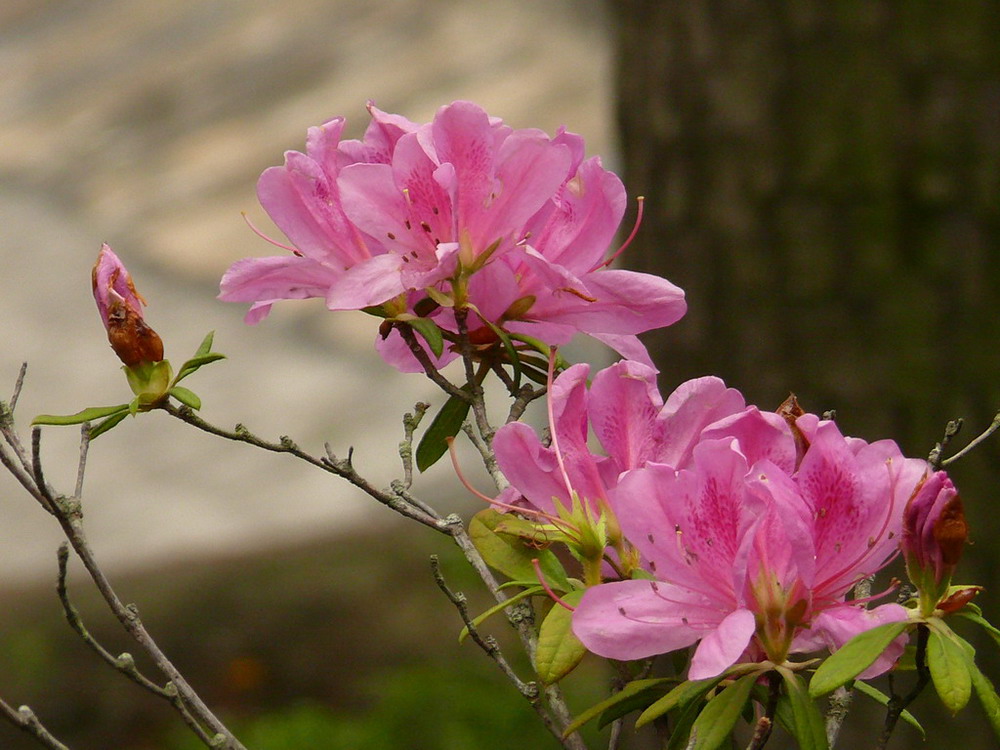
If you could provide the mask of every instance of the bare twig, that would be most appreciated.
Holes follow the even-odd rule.
[[[498,492],[506,488],[509,484],[506,478],[500,470],[494,453],[491,448],[480,436],[470,422],[465,422],[462,426],[462,430],[468,437],[480,456],[486,469],[490,476]]]
[[[522,386],[512,404],[507,417],[507,423],[519,420],[523,415],[528,405],[533,401],[545,395],[548,389],[544,386],[536,389],[529,384]]]
[[[166,700],[177,710],[183,720],[205,745],[212,747],[213,740],[193,716],[172,682],[162,687],[151,680],[139,671],[131,654],[124,652],[116,656],[103,647],[87,630],[78,612],[69,599],[66,582],[69,550],[68,543],[63,542],[58,549],[58,568],[57,593],[63,608],[64,614],[70,626],[93,651],[105,662],[143,688],[157,696]]]
[[[834,690],[829,699],[825,725],[825,731],[829,749],[835,747],[839,734],[850,708],[854,695],[853,691],[845,686],[841,686]]]
[[[982,433],[971,441],[962,449],[957,453],[947,459],[940,461],[940,467],[947,467],[966,455],[973,449],[990,437],[997,429],[1000,429],[1000,411],[995,416],[989,427]]]
[[[90,442],[90,423],[84,423],[81,427],[81,433],[77,479],[74,495],[77,499],[82,497],[83,485]]]
[[[403,484],[407,488],[412,487],[413,475],[413,442],[415,431],[429,408],[429,403],[417,402],[412,413],[406,413],[403,418],[404,437],[399,446],[399,452],[404,472]]]
[[[151,658],[161,672],[173,685],[180,699],[191,713],[212,731],[211,746],[228,750],[245,750],[245,748],[207,706],[163,652],[145,628],[134,605],[127,605],[121,601],[93,554],[83,529],[80,498],[60,496],[46,484],[41,463],[41,428],[35,427],[32,432],[32,465],[34,485],[33,495],[41,499],[42,504],[52,509],[70,544],[83,563],[105,602],[125,629]]]
[[[941,441],[935,444],[928,457],[928,462],[933,470],[938,470],[941,466],[943,452],[950,442],[959,432],[963,424],[963,419],[957,419],[955,420],[950,420],[947,424]]]
[[[750,741],[746,750],[759,750],[764,747],[770,737],[772,731],[780,693],[782,678],[780,673],[773,670],[767,673],[768,689],[768,698],[764,713],[757,721]]]
[[[15,410],[24,383],[27,367],[27,362],[22,362],[18,375],[16,379],[12,395],[9,401],[9,409],[12,414]]]
[[[523,696],[535,705],[540,695],[538,684],[534,682],[525,682],[516,674],[504,656],[496,640],[491,636],[483,636],[474,623],[469,613],[465,594],[458,592],[453,592],[448,586],[440,569],[439,559],[437,555],[430,555],[430,563],[434,579],[438,586],[456,608],[472,639],[494,661]],[[542,711],[538,711],[545,722],[551,722],[551,718]],[[556,732],[554,728],[550,726],[550,731]]]
[[[62,743],[45,728],[30,707],[25,705],[16,710],[0,698],[0,716],[14,726],[22,730],[36,739],[45,747],[51,750],[70,750],[67,746]]]
[[[454,312],[458,333],[458,344],[464,368],[467,386],[471,394],[471,404],[477,427],[481,436],[487,445],[491,444],[494,430],[490,424],[486,411],[482,381],[489,370],[488,364],[482,373],[477,374],[474,370],[474,361],[468,328],[468,316],[469,310],[465,308],[456,308]]]
[[[243,442],[273,452],[290,454],[318,468],[343,478],[376,500],[402,515],[442,533],[447,533],[441,520],[430,515],[421,508],[415,507],[391,490],[381,490],[376,488],[355,471],[350,459],[339,459],[329,451],[326,457],[317,457],[304,452],[288,436],[282,436],[277,443],[268,441],[253,434],[244,426],[239,424],[232,430],[227,430],[207,422],[188,407],[165,404],[162,408],[173,416],[197,428],[214,435],[238,442]]]
[[[466,530],[460,517],[452,514],[445,519],[446,527],[466,558],[486,585],[494,599],[499,603],[505,602],[509,597],[499,584],[473,543]],[[536,632],[534,628],[534,613],[529,603],[519,602],[506,609],[508,619],[518,634],[530,662],[535,663],[538,644]],[[555,718],[557,727],[565,728],[573,720],[558,683],[545,687],[545,696]],[[575,733],[562,740],[568,750],[586,750],[586,746],[579,734]]]
[[[12,395],[11,400],[7,402],[0,401],[0,432],[16,457],[25,473],[31,474],[31,465],[26,451],[14,427],[14,414],[17,402],[23,386],[27,363],[22,363]],[[9,461],[4,461],[5,467]]]
[[[431,509],[410,496],[403,480],[393,483],[391,490],[378,490],[359,475],[351,464],[350,457],[340,460],[327,449],[328,456],[319,459],[302,451],[288,438],[281,438],[279,444],[267,441],[254,435],[241,424],[231,431],[220,428],[207,422],[187,407],[176,407],[168,403],[162,408],[175,417],[197,428],[220,437],[253,445],[269,451],[291,454],[319,468],[346,479],[370,496],[404,516],[452,537],[498,603],[505,602],[508,598],[470,539],[459,516],[453,514],[442,519]],[[537,634],[533,628],[534,616],[530,606],[523,602],[511,606],[507,611],[508,618],[517,631],[529,659],[533,664],[537,648]],[[558,685],[549,685],[544,692],[547,703],[560,730],[570,724],[572,718]],[[571,750],[587,750],[578,732],[563,740],[565,747]]]
[[[884,750],[900,717],[909,704],[918,697],[930,680],[930,672],[926,662],[926,653],[929,634],[929,630],[927,624],[919,624],[917,628],[917,644],[915,656],[917,679],[912,689],[904,697],[896,694],[893,684],[894,679],[893,674],[889,673],[890,689],[890,699],[887,706],[887,711],[882,731],[875,746],[877,750]]]
[[[467,403],[472,403],[472,397],[468,391],[463,390],[446,379],[440,372],[434,364],[410,327],[405,325],[401,325],[396,328],[413,355],[422,366],[426,375],[446,393]]]

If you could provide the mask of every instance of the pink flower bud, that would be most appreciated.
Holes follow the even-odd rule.
[[[145,323],[142,308],[146,303],[136,290],[131,277],[124,265],[107,244],[103,244],[92,272],[93,292],[100,316],[107,330],[110,344],[121,361],[128,367],[134,367],[144,363],[160,362],[163,358],[163,344],[156,332]]]
[[[928,476],[915,490],[904,511],[901,545],[910,578],[920,591],[922,605],[934,606],[946,591],[967,539],[968,531],[961,500],[955,487],[945,471],[938,471]]]

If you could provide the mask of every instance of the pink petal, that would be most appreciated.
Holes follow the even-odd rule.
[[[765,459],[777,465],[781,470],[790,474],[795,470],[797,453],[795,442],[787,422],[779,415],[773,412],[762,412],[756,407],[750,407],[713,423],[702,432],[702,439],[714,439],[726,437],[736,438],[739,442],[740,450],[750,464]]]
[[[746,649],[756,630],[755,614],[746,609],[738,609],[728,614],[719,624],[718,627],[702,639],[692,657],[688,675],[690,680],[700,680],[716,677],[736,662]]]
[[[638,467],[654,455],[662,436],[662,425],[657,419],[662,403],[656,384],[656,370],[636,362],[623,361],[601,371],[594,378],[589,395],[589,415],[592,428],[608,455],[615,459],[621,471]]]
[[[326,296],[327,307],[331,310],[358,310],[366,307],[379,305],[399,295],[405,290],[400,277],[401,258],[393,253],[375,256],[350,268],[332,285]]]
[[[718,378],[709,376],[687,381],[677,388],[668,398],[660,414],[663,424],[661,442],[655,460],[679,468],[690,465],[694,446],[707,426],[721,419],[744,409],[746,405],[741,394],[735,389],[727,388],[724,382]]]
[[[335,283],[341,274],[309,258],[293,256],[274,256],[261,258],[246,258],[232,264],[222,278],[218,298],[225,301],[242,302],[275,301],[281,299],[302,299],[325,296],[330,286]]]
[[[652,368],[656,368],[645,346],[636,335],[627,334],[588,333],[592,338],[603,343],[616,352],[623,358],[634,361]]]
[[[908,620],[909,614],[905,608],[897,604],[885,604],[870,610],[859,606],[845,603],[823,611],[813,619],[813,636],[822,639],[830,650],[835,651],[844,645],[854,636],[880,625]],[[904,651],[908,637],[905,633],[892,642],[888,648],[865,670],[857,676],[861,679],[868,679],[882,674],[892,668]]]
[[[550,514],[557,512],[552,499],[557,498],[568,507],[569,494],[560,475],[554,451],[543,446],[534,430],[522,422],[512,422],[498,429],[494,437],[493,447],[499,467],[511,484],[536,508]]]
[[[585,162],[573,178],[560,188],[555,198],[556,206],[543,227],[532,234],[531,244],[549,260],[558,263],[577,275],[584,275],[604,258],[615,235],[624,213],[626,197],[624,187],[617,176],[603,169],[599,158],[595,157]]]
[[[701,598],[669,584],[655,584],[651,581],[631,580],[599,585],[588,589],[573,614],[572,622],[573,632],[590,651],[604,657],[621,660],[634,660],[672,651],[689,646],[700,637],[702,630],[690,624],[692,612],[701,612]]]

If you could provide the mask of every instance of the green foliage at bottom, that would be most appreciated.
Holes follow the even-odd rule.
[[[478,669],[452,665],[408,667],[373,680],[366,687],[366,694],[373,702],[367,709],[348,713],[313,701],[290,705],[245,721],[234,721],[229,724],[243,743],[253,750],[384,750],[388,748],[405,748],[409,750],[494,750],[507,747],[556,748],[557,744],[545,731],[527,703],[509,686]],[[203,746],[181,727],[174,727],[164,746],[167,750],[203,750]]]

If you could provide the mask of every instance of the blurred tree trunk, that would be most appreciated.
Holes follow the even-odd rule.
[[[747,3],[736,0],[615,0],[609,4],[619,23],[618,106],[628,190],[647,198],[644,225],[626,260],[632,267],[664,274],[687,290],[690,309],[685,321],[649,340],[667,383],[712,371],[766,404],[781,402],[788,390],[801,391],[810,409],[838,408],[849,422],[920,439],[922,451],[954,410],[983,421],[1000,407],[1000,209],[1000,15],[989,1],[952,3],[822,0]]]
[[[1000,40],[1000,15],[994,2],[947,3],[844,0],[611,0],[607,6],[617,22],[617,107],[624,157],[624,178],[631,195],[646,195],[644,226],[624,261],[633,268],[663,274],[686,290],[690,308],[685,320],[646,339],[660,368],[664,392],[688,377],[716,373],[763,406],[775,406],[793,389],[812,412],[835,408],[844,431],[869,438],[893,435],[910,455],[926,455],[950,417],[967,418],[960,444],[987,426],[1000,405]],[[994,439],[955,470],[974,523],[973,537],[983,543],[1000,533],[994,506],[1000,481],[1000,439]],[[998,581],[997,560],[987,560],[988,544],[979,543],[973,554],[984,584]],[[986,609],[999,613],[997,585]]]

